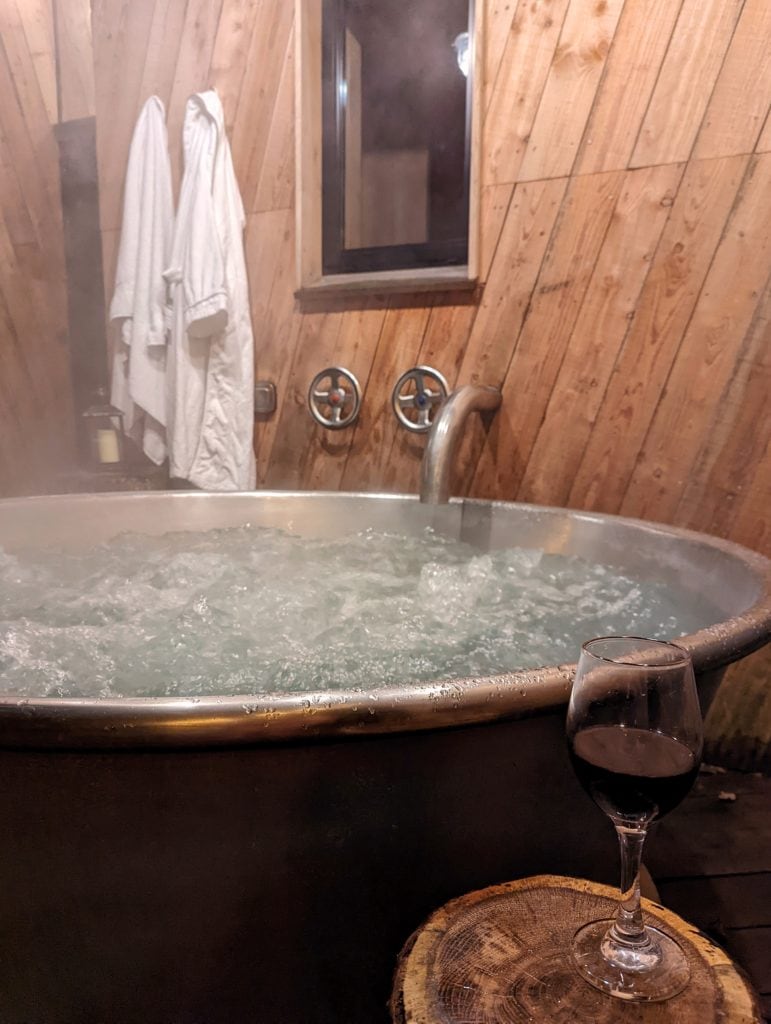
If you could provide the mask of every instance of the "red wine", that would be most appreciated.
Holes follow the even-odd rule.
[[[611,817],[648,820],[665,815],[681,801],[690,789],[698,769],[698,761],[688,747],[669,736],[647,730],[611,725],[590,727],[580,731],[573,737],[571,751],[574,768],[581,783],[598,805]]]

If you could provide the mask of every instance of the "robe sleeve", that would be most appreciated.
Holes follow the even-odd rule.
[[[131,318],[134,314],[136,284],[136,270],[141,245],[142,183],[142,168],[147,146],[148,113],[146,105],[139,116],[131,141],[124,190],[124,199],[121,230],[114,289],[109,314],[111,320]],[[125,343],[130,344],[131,330],[121,332]]]
[[[164,314],[164,293],[162,275],[169,252],[173,227],[173,204],[170,166],[165,124],[165,111],[161,101],[154,95],[144,104],[132,137],[125,181],[123,213],[114,292],[110,308],[110,319],[122,320],[121,337],[126,346],[140,343],[143,347],[164,346],[166,341]]]
[[[188,235],[182,277],[184,284],[184,320],[189,337],[206,338],[222,333],[228,322],[228,309],[225,261],[217,226],[212,189],[213,162],[217,141],[217,126],[202,117],[198,127],[201,134],[197,156],[195,181],[189,210]]]

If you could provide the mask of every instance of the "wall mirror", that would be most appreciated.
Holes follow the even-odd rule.
[[[478,162],[481,104],[479,74],[481,0],[297,0],[297,181],[298,279],[300,292],[413,291],[472,286],[476,277]]]

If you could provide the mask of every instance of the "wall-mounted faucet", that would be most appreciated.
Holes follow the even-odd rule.
[[[473,385],[465,385],[454,391],[442,406],[431,428],[421,467],[420,501],[426,503],[446,503],[449,499],[450,480],[456,452],[468,417],[472,412],[492,412],[499,408],[502,398],[501,391],[497,388]]]

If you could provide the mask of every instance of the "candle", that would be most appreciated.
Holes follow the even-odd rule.
[[[116,431],[111,429],[99,429],[97,432],[97,441],[99,461],[104,464],[117,463],[120,461],[119,447]]]

